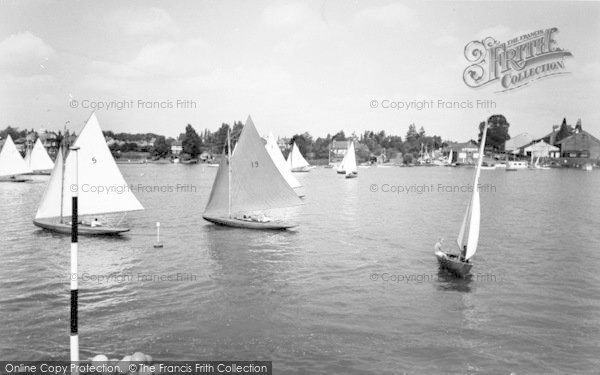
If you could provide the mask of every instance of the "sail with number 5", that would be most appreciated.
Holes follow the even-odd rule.
[[[57,231],[70,233],[70,224],[63,219],[72,215],[72,192],[77,189],[78,201],[78,216],[92,216],[121,213],[144,209],[133,193],[121,173],[107,145],[96,116],[92,114],[81,131],[72,148],[78,148],[76,152],[69,152],[64,159],[60,150],[48,184],[34,220],[34,224],[43,228]],[[84,225],[80,228],[81,234],[114,234],[129,230],[128,228],[103,224],[94,228]],[[78,171],[74,171],[76,159],[77,158]]]
[[[248,118],[235,147],[235,152],[228,157],[223,155],[203,217],[205,219],[216,224],[254,229],[284,229],[294,226],[279,220],[273,220],[268,216],[281,209],[299,205],[301,202],[297,195],[279,171],[265,148],[261,139],[250,117]]]

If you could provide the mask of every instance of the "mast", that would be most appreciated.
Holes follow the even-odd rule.
[[[71,122],[66,120],[63,130],[63,140],[62,138],[63,148],[59,147],[59,151],[63,153],[62,164],[61,182],[60,209],[60,223],[63,223],[63,213],[64,191],[64,182],[65,174],[66,152],[67,142],[66,133],[67,125]]]
[[[228,152],[228,161],[227,159],[228,165],[228,218],[231,218],[231,204],[232,200],[231,191],[231,180],[232,176],[231,161],[231,147],[230,134],[230,130],[228,129],[227,137],[228,147],[227,146]]]

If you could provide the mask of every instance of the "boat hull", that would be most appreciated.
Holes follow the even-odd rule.
[[[0,182],[8,182],[21,183],[30,181],[29,179],[19,178],[10,178],[6,179],[0,179]]]
[[[93,227],[86,225],[78,225],[78,234],[83,235],[117,235],[121,233],[127,232],[131,229],[126,227],[121,227],[101,226]],[[53,220],[45,220],[34,220],[33,224],[43,229],[65,234],[71,234],[71,224],[57,222]]]
[[[436,251],[435,255],[441,267],[453,273],[459,277],[465,277],[470,271],[472,267],[472,264],[463,262],[457,259],[457,257],[449,255],[441,251]]]
[[[295,173],[304,172],[308,172],[313,168],[306,166],[304,167],[292,168],[291,171]]]
[[[345,177],[345,178],[349,179],[354,178],[355,178],[359,175],[356,173],[348,173],[350,174],[346,174]]]
[[[284,230],[295,227],[296,225],[279,222],[269,221],[271,222],[260,222],[241,220],[233,218],[214,217],[214,216],[203,215],[203,218],[208,221],[215,224],[220,225],[237,228],[253,229],[264,230]]]

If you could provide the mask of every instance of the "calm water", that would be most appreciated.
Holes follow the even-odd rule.
[[[128,183],[162,185],[192,184],[196,192],[136,192],[146,211],[127,215],[133,231],[121,238],[81,238],[79,272],[88,278],[80,281],[80,341],[82,358],[101,353],[119,358],[136,350],[152,354],[155,359],[272,359],[277,374],[316,373],[330,374],[463,373],[597,373],[600,363],[600,238],[597,231],[600,226],[600,172],[565,170],[504,172],[483,170],[481,182],[492,187],[482,194],[482,228],[472,279],[458,281],[439,271],[432,246],[441,235],[449,246],[454,242],[470,193],[437,192],[437,184],[465,186],[472,182],[474,169],[438,168],[359,168],[359,178],[349,181],[327,168],[296,175],[306,187],[306,200],[295,217],[300,227],[288,232],[263,232],[215,227],[200,218],[217,168],[179,165],[120,165]],[[0,358],[13,360],[68,359],[69,331],[69,238],[40,230],[31,224],[48,177],[27,184],[0,183],[0,252]],[[397,194],[381,192],[383,185],[435,185],[433,191]],[[140,281],[138,275],[177,275],[187,279],[176,281]],[[154,223],[161,220],[163,249],[154,249]],[[96,275],[113,278],[99,282],[90,278]],[[371,192],[374,183],[380,191]]]

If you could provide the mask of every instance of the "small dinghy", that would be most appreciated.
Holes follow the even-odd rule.
[[[33,149],[28,149],[25,159],[25,161],[32,172],[32,174],[41,175],[50,175],[54,167],[54,163],[51,159],[46,150],[41,142],[40,138],[38,138],[34,145]]]
[[[349,141],[348,149],[342,161],[339,165],[337,169],[337,174],[344,174],[346,178],[353,178],[357,177],[358,172],[355,151],[354,142]]]
[[[487,122],[484,128],[480,146],[478,162],[475,175],[471,200],[467,207],[457,239],[459,254],[455,254],[438,250],[435,251],[435,255],[438,260],[440,267],[446,269],[460,277],[465,277],[470,271],[472,267],[470,260],[477,250],[480,230],[480,220],[481,216],[479,191],[478,186],[485,146],[487,130]]]
[[[32,172],[16,147],[10,135],[8,135],[0,153],[0,181],[5,182],[25,182],[30,180],[19,176],[21,175],[27,174]]]
[[[293,141],[292,148],[289,154],[287,159],[288,167],[292,172],[308,172],[315,167],[311,166],[302,155],[296,143]]]

